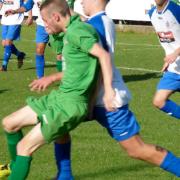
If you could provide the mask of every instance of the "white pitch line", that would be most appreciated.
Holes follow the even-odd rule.
[[[149,44],[144,43],[146,44],[138,44],[130,43],[116,42],[116,44],[121,45],[135,46],[149,46],[160,47],[162,45]]]
[[[161,71],[154,70],[141,68],[135,68],[125,67],[117,66],[118,69],[123,69],[128,70],[139,71],[148,72],[161,73]]]
[[[130,67],[116,66],[116,68],[121,69],[129,70],[136,71],[148,72],[161,73],[161,71],[154,70],[142,68],[135,68],[137,67],[132,68]],[[56,65],[56,63],[51,61],[45,61],[46,64],[55,65]],[[28,63],[33,63],[33,60],[29,59],[31,60],[26,60],[23,62]],[[17,62],[17,60],[12,59],[11,62]]]
[[[150,46],[159,47],[162,45],[153,44],[149,44],[145,43],[141,44],[129,43],[121,42],[117,41],[116,44],[121,45],[135,46]],[[35,42],[35,40],[33,40],[27,39],[23,39],[19,41],[25,41],[30,42],[28,41]]]

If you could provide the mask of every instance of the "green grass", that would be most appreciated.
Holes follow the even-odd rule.
[[[158,144],[174,152],[175,154],[180,155],[179,149],[180,125],[178,121],[170,117],[159,111],[152,106],[152,98],[161,74],[153,71],[140,71],[136,68],[139,68],[160,71],[164,53],[158,42],[155,34],[124,33],[118,32],[115,58],[116,64],[120,69],[133,97],[130,106],[132,110],[135,114],[141,126],[141,135],[146,142]],[[94,121],[81,124],[78,128],[72,131],[72,166],[75,179],[80,180],[173,180],[177,179],[172,175],[156,167],[141,161],[130,159],[117,143],[108,136],[106,131]],[[40,96],[41,94],[29,91],[28,84],[36,77],[35,72],[35,65],[34,61],[35,51],[35,27],[33,26],[28,28],[24,26],[22,30],[22,41],[16,43],[17,47],[27,53],[27,57],[24,65],[22,69],[18,70],[16,66],[16,58],[13,56],[9,64],[7,73],[0,73],[0,119],[12,112],[25,105],[25,100],[27,96]],[[53,144],[45,146],[35,153],[34,152],[32,165],[28,180],[49,180],[55,176],[56,170],[53,153]],[[1,126],[0,131],[0,163],[4,163],[9,162],[9,158],[6,145],[5,137]],[[46,53],[47,66],[44,73],[49,74],[55,71],[55,55],[48,46]],[[179,95],[177,92],[172,98],[178,103]],[[56,84],[44,93],[46,94],[53,88],[58,88]],[[3,50],[0,46],[1,60],[3,56]],[[28,130],[27,128],[24,132]]]

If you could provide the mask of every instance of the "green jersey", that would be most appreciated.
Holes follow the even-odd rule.
[[[55,34],[49,35],[49,41],[50,45],[55,53],[56,53],[56,55],[62,54],[63,43],[63,39],[64,33],[59,33],[61,34]]]
[[[73,9],[74,8],[74,4],[75,0],[66,0],[69,7]]]
[[[79,16],[72,16],[67,26],[67,30],[64,36],[63,40],[62,59],[65,63],[65,67],[63,78],[59,87],[61,91],[71,96],[83,96],[88,98],[91,93],[94,86],[97,80],[98,76],[97,74],[99,67],[97,60],[97,58],[89,54],[89,52],[95,43],[98,43],[99,40],[98,35],[92,26],[83,22],[79,19]]]

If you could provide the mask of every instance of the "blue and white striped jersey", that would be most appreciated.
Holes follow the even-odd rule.
[[[21,0],[0,0],[1,4],[2,2],[2,7],[1,11],[2,15],[1,24],[6,25],[17,25],[21,24],[24,18],[24,13],[21,13],[8,16],[5,16],[5,12],[10,9],[13,9],[14,10],[19,8],[23,3],[23,1]]]
[[[156,7],[154,7],[149,11],[149,15],[152,23],[159,38],[159,40],[161,44],[165,51],[166,55],[173,53],[176,49],[180,47],[180,6],[177,4],[169,0],[165,8],[160,12],[158,12]],[[174,63],[170,64],[168,68],[168,71],[180,74],[180,56],[179,56]]]
[[[104,11],[102,11],[92,16],[88,19],[87,23],[91,24],[96,30],[98,32],[102,46],[110,53],[112,61],[113,71],[113,88],[116,89],[116,97],[117,103],[118,101],[117,107],[120,107],[124,105],[128,104],[129,100],[130,100],[131,96],[126,86],[118,69],[117,69],[114,64],[114,60],[115,40],[115,26],[112,20],[108,17]],[[102,85],[101,88],[99,92],[96,104],[96,106],[104,106],[103,102],[102,98],[103,100],[104,90]]]
[[[44,25],[40,12],[40,6],[43,0],[26,0],[28,1],[24,4],[23,5],[23,6],[26,10],[26,12],[32,9],[34,5],[37,9],[37,15],[36,24],[39,25],[44,26]]]

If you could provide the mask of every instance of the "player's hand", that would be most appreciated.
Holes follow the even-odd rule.
[[[103,99],[105,107],[107,111],[115,111],[117,109],[115,99],[115,92],[112,88],[110,89],[105,91],[105,93]]]
[[[40,79],[33,80],[29,85],[31,91],[38,91],[38,92],[46,90],[49,85],[53,83],[53,81],[51,77],[52,76],[46,76],[48,77],[43,77]]]
[[[7,16],[15,14],[17,12],[14,10],[10,9],[5,11],[5,16]]]
[[[172,53],[168,55],[164,58],[164,62],[171,64],[172,63],[177,59],[178,55],[175,51],[174,53]]]
[[[169,63],[165,62],[163,65],[162,70],[161,68],[161,72],[163,72],[167,71],[168,66],[169,68]]]

